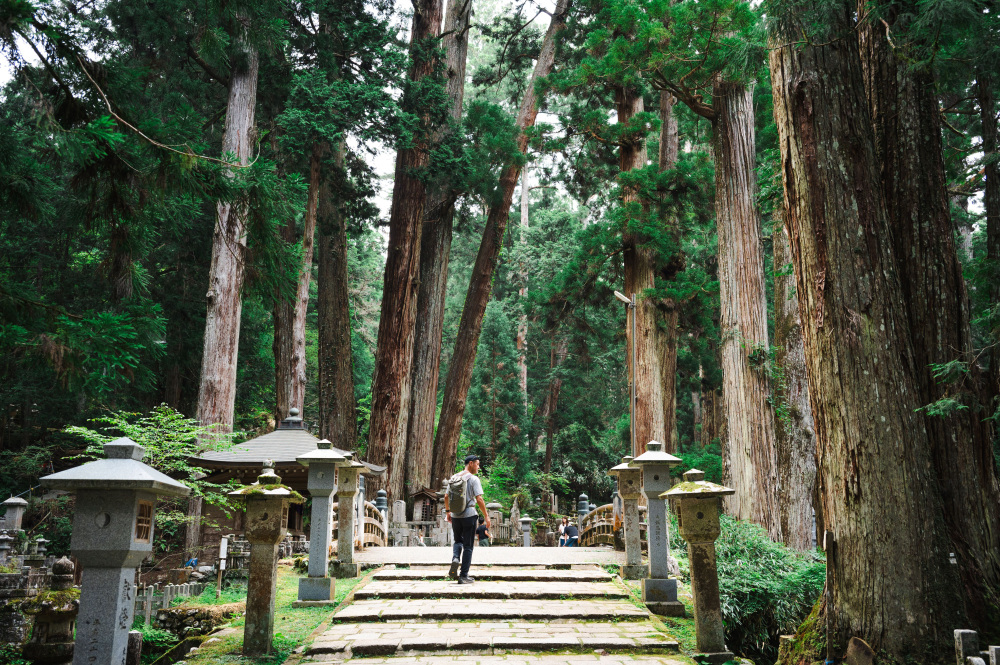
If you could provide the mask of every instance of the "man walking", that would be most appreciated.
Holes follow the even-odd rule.
[[[459,584],[469,584],[475,580],[469,574],[478,523],[477,503],[485,519],[487,530],[491,525],[484,501],[481,481],[477,476],[480,466],[479,455],[470,454],[465,457],[465,469],[448,479],[448,489],[445,498],[446,519],[452,523],[454,536],[453,557],[449,574],[453,579],[457,576]]]

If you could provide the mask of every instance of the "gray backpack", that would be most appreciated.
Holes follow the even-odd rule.
[[[472,474],[462,471],[449,478],[448,483],[448,499],[449,511],[456,515],[460,515],[466,511],[469,505],[468,494],[468,484]]]

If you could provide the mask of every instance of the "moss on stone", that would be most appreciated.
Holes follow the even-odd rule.
[[[60,608],[69,605],[75,601],[79,601],[80,595],[80,588],[71,588],[63,590],[46,590],[39,593],[38,595],[24,601],[20,605],[20,610],[26,614],[36,614],[50,608]]]
[[[270,484],[264,485],[254,484],[247,487],[240,491],[240,495],[247,496],[263,495],[267,492],[282,489],[287,490],[289,494],[280,498],[288,500],[292,503],[300,504],[305,502],[305,498],[299,493],[293,489],[283,484]]]
[[[791,640],[783,641],[779,648],[779,653],[776,665],[805,665],[825,660],[826,641],[825,636],[825,620],[826,606],[825,599],[821,596],[816,602],[810,613],[798,628]]]

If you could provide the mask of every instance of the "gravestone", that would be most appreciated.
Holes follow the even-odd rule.
[[[354,560],[354,533],[355,517],[354,506],[355,498],[359,490],[359,477],[365,466],[359,462],[353,460],[353,455],[348,454],[344,465],[339,468],[337,489],[338,507],[338,521],[337,560],[331,567],[332,576],[342,579],[358,577],[360,570],[359,565]]]
[[[520,527],[523,533],[523,547],[531,547],[531,530],[533,519],[529,517],[523,517],[519,519]]]
[[[246,510],[244,522],[246,538],[250,545],[249,566],[243,648],[243,655],[253,657],[268,654],[272,648],[278,555],[278,547],[285,536],[290,501],[303,501],[289,488],[281,484],[281,478],[274,473],[273,462],[267,460],[256,483],[229,493],[232,497],[245,499]]]
[[[0,506],[6,510],[5,514],[0,519],[0,530],[13,531],[19,531],[21,528],[23,517],[28,504],[27,500],[17,497],[11,497],[0,504]]]
[[[584,493],[579,496],[577,504],[577,512],[579,519],[586,515],[589,511],[589,497]]]
[[[663,444],[657,441],[649,441],[645,452],[634,459],[630,465],[642,468],[642,490],[647,499],[649,577],[642,580],[642,598],[647,607],[655,613],[670,616],[684,616],[684,605],[677,600],[677,580],[670,577],[669,550],[669,524],[666,511],[666,501],[659,496],[671,487],[670,468],[680,463],[680,459],[664,451]]]
[[[679,531],[688,544],[691,579],[691,590],[694,606],[697,648],[709,662],[722,664],[733,659],[733,654],[727,651],[724,641],[724,633],[715,550],[715,541],[721,533],[720,518],[720,497],[734,494],[735,490],[703,480],[704,472],[693,469],[684,473],[684,481],[660,496],[664,499],[676,499]]]
[[[397,500],[393,502],[391,515],[392,517],[391,522],[394,524],[406,524],[406,502],[402,500]]]
[[[608,474],[617,478],[618,492],[622,502],[622,513],[626,558],[626,562],[621,568],[620,572],[623,579],[643,579],[649,576],[649,569],[647,565],[642,564],[642,559],[638,502],[642,494],[642,472],[640,468],[631,466],[632,456],[625,456],[621,463],[610,470]]]
[[[332,443],[324,438],[317,443],[317,449],[309,452],[297,458],[298,463],[308,468],[307,488],[312,498],[308,576],[299,579],[298,600],[329,602],[334,601],[335,583],[329,575],[329,553],[332,537],[332,505],[331,496],[336,488],[337,468],[347,463],[346,458],[332,450]]]
[[[74,648],[74,633],[76,620],[79,610],[79,592],[73,588],[75,565],[67,558],[63,557],[54,563],[51,570],[51,591],[42,593],[37,597],[22,603],[22,612],[35,617],[30,639],[22,649],[23,655],[34,663],[45,663],[58,664],[72,662]]]
[[[76,629],[76,644],[73,657],[74,665],[101,663],[114,664],[124,662],[135,605],[135,568],[152,552],[155,518],[155,503],[158,495],[185,496],[191,492],[187,487],[141,462],[145,449],[125,437],[104,445],[105,458],[44,477],[40,481],[44,488],[75,492],[76,498],[70,549],[82,566],[80,608]]]

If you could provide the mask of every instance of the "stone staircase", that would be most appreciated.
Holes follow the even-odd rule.
[[[496,567],[472,566],[476,583],[462,586],[447,578],[447,566],[429,565],[378,570],[364,586],[354,590],[353,601],[334,612],[331,625],[304,651],[301,663],[342,663],[348,660],[350,665],[421,663],[429,665],[452,663],[561,664],[583,662],[677,665],[693,662],[678,653],[678,646],[644,608],[632,600],[628,591],[617,579],[595,564],[583,564],[558,568],[541,566]]]

